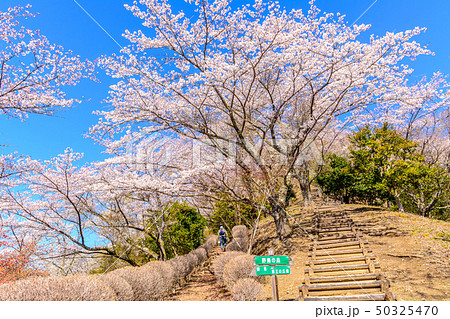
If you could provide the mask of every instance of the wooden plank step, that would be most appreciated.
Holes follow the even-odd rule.
[[[316,214],[327,213],[332,213],[336,212],[341,213],[347,213],[347,211],[341,209],[341,208],[336,207],[330,208],[332,207],[328,208],[328,210],[317,211]]]
[[[314,245],[310,246],[310,250],[324,250],[332,248],[346,247],[349,246],[358,246],[362,243],[365,244],[369,242],[366,240],[356,240],[358,241],[353,240],[355,241],[350,241],[338,242],[327,244],[318,243],[314,243]]]
[[[381,291],[380,287],[376,287],[374,288],[368,288],[352,289],[332,290],[312,291],[306,295],[304,296],[334,296],[353,295],[368,294],[372,294],[383,293],[383,291]]]
[[[343,227],[350,227],[354,225],[355,225],[355,223],[350,221],[348,222],[339,222],[331,221],[329,222],[321,222],[315,223],[315,227],[312,228],[315,229],[328,228]]]
[[[319,223],[312,229],[316,229],[331,228],[336,227],[341,228],[346,227],[350,227],[350,228],[356,224],[352,223],[347,223],[343,222],[345,223]]]
[[[325,213],[321,213],[313,215],[312,216],[313,219],[330,219],[335,218],[346,219],[350,219],[352,218],[348,213],[344,212],[335,212],[333,213],[328,213],[330,214]]]
[[[334,229],[343,229],[342,231],[344,232],[349,231],[356,231],[356,227],[355,225],[343,224],[335,224],[331,225],[331,224],[324,227],[315,227],[311,229],[317,233],[321,233],[319,234],[324,235],[324,233],[337,232],[342,232],[339,230],[331,230]],[[346,230],[343,228],[349,228]],[[326,234],[329,235],[333,235],[331,234]]]
[[[346,222],[328,221],[324,222],[322,221],[318,221],[314,223],[313,222],[314,228],[331,228],[335,226],[328,226],[326,225],[331,225],[346,224],[353,223],[351,222]]]
[[[370,270],[364,269],[359,269],[355,270],[348,270],[342,271],[344,270],[338,270],[325,272],[314,274],[311,269],[311,274],[308,274],[312,277],[316,276],[325,277],[335,276],[346,275],[350,275],[365,274],[370,273]],[[376,268],[376,271],[372,272],[373,273],[376,273],[381,272],[380,268]]]
[[[332,219],[317,219],[315,222],[315,224],[325,224],[342,223],[353,223],[355,222],[351,219],[334,218]]]
[[[313,267],[311,268],[314,273],[323,272],[333,271],[337,271],[354,270],[369,269],[369,264],[359,264],[357,265],[343,265],[339,266],[319,267]],[[380,267],[380,264],[377,262],[372,264],[376,267]],[[305,268],[305,273],[309,273],[309,268]]]
[[[339,237],[334,237],[329,238],[326,240],[315,239],[313,242],[321,245],[326,245],[336,243],[341,243],[345,242],[358,241],[362,240],[367,241],[367,240],[365,237],[361,236],[354,236],[350,237],[343,237],[345,238]]]
[[[316,241],[324,241],[339,240],[346,239],[357,240],[365,236],[362,233],[358,231],[359,232],[333,233],[323,233],[315,234]]]
[[[366,294],[358,295],[338,296],[334,296],[312,297],[303,297],[302,300],[307,301],[354,301],[358,300],[359,301],[384,301],[386,298],[386,294],[382,293],[384,294]]]
[[[346,250],[339,250],[325,251],[321,251],[319,250],[314,253],[312,252],[308,252],[308,256],[317,256],[336,255],[342,255],[351,254],[364,253],[364,249],[348,249]],[[372,249],[370,248],[366,248],[367,253],[368,252],[372,252]]]
[[[353,219],[349,217],[343,217],[339,216],[337,217],[321,217],[313,218],[313,221],[318,222],[353,222]]]
[[[313,218],[312,220],[317,222],[318,221],[334,220],[339,219],[347,219],[351,218],[346,214],[336,213],[332,214],[321,214],[313,216]]]
[[[371,281],[354,282],[336,283],[324,283],[316,284],[304,285],[308,291],[315,291],[332,290],[355,289],[373,288],[377,288],[380,287],[381,289],[382,281],[380,280],[375,280]],[[302,290],[301,288],[302,286],[301,285],[300,290]]]
[[[309,280],[311,284],[315,283],[336,282],[356,281],[367,280],[380,280],[384,278],[382,274],[378,273],[366,273],[366,274],[344,275],[337,276],[317,277],[310,277]]]
[[[325,211],[330,210],[328,211],[332,210],[336,210],[340,211],[342,210],[338,207],[334,206],[322,206],[317,208],[314,210],[319,211],[323,210]]]
[[[328,228],[317,228],[313,229],[313,232],[319,233],[330,232],[334,232],[351,231],[356,231],[356,228],[352,227],[330,227]]]
[[[363,234],[358,232],[358,233],[338,234],[329,234],[322,236],[320,236],[315,240],[322,243],[323,242],[330,241],[334,241],[346,239],[350,241],[351,240],[355,240],[355,238],[362,237],[363,237]]]
[[[316,218],[312,220],[314,224],[315,223],[326,223],[345,222],[355,222],[350,218],[348,218],[344,216],[339,216],[335,217],[321,218]]]
[[[351,257],[327,259],[313,260],[307,261],[308,266],[312,264],[317,265],[323,264],[338,263],[352,262],[359,261],[366,261],[366,258],[375,259],[376,255],[367,255],[365,256],[357,256]]]
[[[316,214],[313,218],[319,219],[332,218],[343,218],[343,217],[347,218],[349,217],[347,213],[339,212],[333,212],[329,213],[322,213]]]

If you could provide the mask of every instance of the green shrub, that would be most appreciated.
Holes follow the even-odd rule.
[[[238,202],[235,201],[223,194],[221,195],[219,200],[216,201],[214,205],[214,209],[212,213],[208,218],[208,226],[214,233],[218,232],[220,226],[224,226],[230,234],[230,231],[234,226],[244,224],[251,228],[257,216],[257,210],[250,205],[242,201]]]
[[[165,256],[160,256],[160,259],[170,259],[178,255],[183,255],[188,253],[201,245],[205,241],[204,232],[206,224],[206,220],[199,212],[196,208],[192,207],[185,203],[174,202],[164,213],[164,222],[165,226],[162,232],[162,236],[158,234],[155,226],[147,228],[149,232],[154,232],[156,235],[148,236],[145,240],[145,245],[154,252],[159,255],[161,255],[160,243],[158,241],[163,241],[165,252]],[[153,221],[150,221],[153,225]]]

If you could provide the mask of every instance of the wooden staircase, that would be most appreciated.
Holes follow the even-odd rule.
[[[389,281],[385,279],[380,269],[380,264],[366,240],[358,230],[349,214],[336,207],[324,207],[317,209],[313,217],[313,231],[314,239],[309,248],[307,267],[305,271],[305,280],[299,288],[300,292],[299,300],[310,301],[355,300],[373,301],[390,300],[395,300],[395,296],[389,290]]]

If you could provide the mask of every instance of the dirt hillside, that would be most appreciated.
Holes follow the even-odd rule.
[[[450,300],[450,223],[426,218],[412,214],[386,211],[376,207],[370,207],[358,205],[342,205],[342,209],[348,212],[369,242],[370,246],[380,261],[382,270],[391,284],[390,290],[395,294],[398,300]],[[299,296],[298,287],[303,281],[309,243],[312,242],[305,233],[310,231],[311,224],[312,208],[303,208],[299,205],[293,205],[289,210],[294,233],[291,239],[281,244],[276,238],[272,220],[268,217],[262,224],[258,238],[258,245],[253,253],[257,255],[264,254],[270,249],[274,249],[277,254],[287,254],[293,258],[295,265],[291,267],[291,275],[278,276],[280,300],[293,300]],[[266,284],[266,298],[271,300],[271,286]]]
[[[358,205],[343,205],[342,209],[347,211],[368,240],[370,245],[381,264],[381,268],[391,285],[390,289],[396,296],[398,300],[450,300],[450,223],[421,217],[413,214],[386,211],[376,207],[370,207]],[[295,264],[291,268],[291,274],[278,276],[280,300],[294,300],[299,297],[298,287],[302,284],[310,239],[306,234],[310,231],[312,212],[314,208],[304,208],[297,204],[290,207],[289,212],[293,233],[291,238],[281,243],[277,238],[272,220],[269,216],[263,219],[257,233],[256,244],[251,254],[256,255],[265,255],[268,249],[273,249],[276,254],[285,254],[291,256]],[[192,275],[186,285],[174,292],[167,300],[196,301],[205,301],[209,300],[224,301],[231,300],[231,294],[224,286],[217,282],[212,270],[212,262],[220,252],[220,248],[216,248],[210,259]],[[262,300],[272,300],[272,295],[270,281],[266,280]]]

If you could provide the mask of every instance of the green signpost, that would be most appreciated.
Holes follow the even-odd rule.
[[[277,266],[257,266],[256,269],[256,274],[257,276],[262,275],[285,275],[290,274],[290,266],[288,265],[281,265]]]
[[[257,276],[270,275],[271,277],[272,288],[273,296],[273,300],[278,301],[278,286],[277,275],[287,275],[291,273],[290,267],[293,263],[292,259],[288,256],[274,256],[273,251],[269,251],[267,256],[254,256],[254,263],[255,267],[250,275]]]
[[[288,265],[290,264],[290,260],[289,256],[256,256],[254,259],[254,264],[257,265]]]

